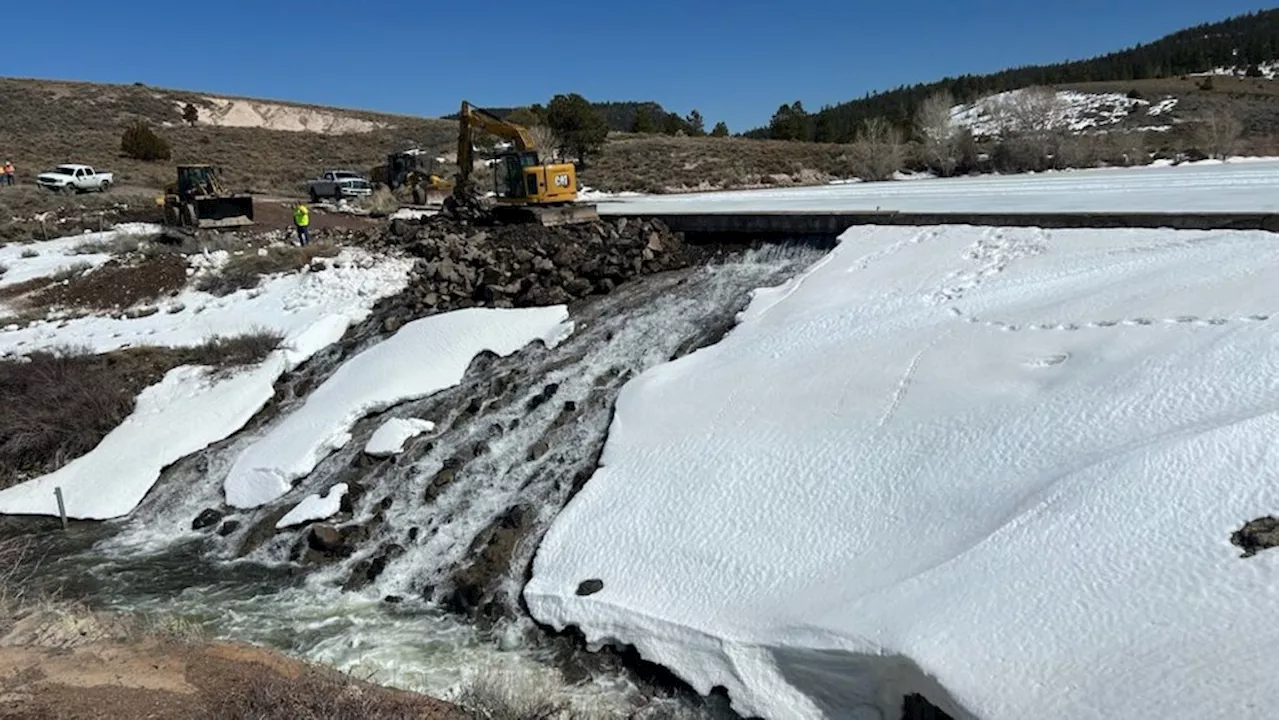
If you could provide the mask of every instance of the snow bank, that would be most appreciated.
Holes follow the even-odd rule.
[[[260,366],[218,382],[211,379],[205,368],[186,366],[169,371],[161,382],[144,390],[137,398],[135,410],[91,451],[54,472],[0,491],[0,513],[58,515],[54,487],[62,487],[68,517],[83,519],[108,519],[126,515],[141,502],[165,466],[224,438],[244,425],[272,396],[272,386],[281,369],[282,361],[277,356]]]
[[[348,325],[364,319],[377,301],[404,289],[412,263],[411,259],[376,257],[358,249],[345,249],[334,259],[337,266],[318,272],[305,271],[265,279],[257,289],[241,290],[221,298],[190,288],[163,303],[162,311],[140,318],[93,316],[64,320],[46,320],[0,333],[0,356],[27,353],[37,349],[64,344],[84,345],[99,353],[139,345],[185,346],[200,345],[214,335],[234,335],[258,329],[274,330],[286,335],[286,342],[294,342],[301,333],[314,332],[317,325],[337,332],[336,340]]]
[[[399,208],[389,216],[390,220],[400,219],[407,220],[417,220],[425,217],[429,217],[438,214],[438,210],[430,210],[407,208]]]
[[[290,489],[293,480],[307,475],[328,453],[347,444],[351,425],[366,415],[452,386],[460,381],[474,356],[485,350],[505,357],[537,339],[553,347],[573,330],[566,306],[516,309],[473,308],[426,317],[407,324],[392,337],[352,358],[307,397],[305,403],[238,456],[224,483],[228,504],[242,508],[255,507],[275,500]]]
[[[1109,168],[1020,175],[993,175],[895,182],[855,182],[812,187],[733,191],[625,198],[598,205],[601,215],[615,214],[749,211],[892,210],[906,212],[1037,212],[1106,211],[1129,212],[1275,212],[1280,211],[1280,162],[1273,158],[1269,162],[1247,163],[1236,162],[1170,167]]]
[[[56,471],[0,492],[0,514],[58,514],[51,488],[62,485],[70,517],[102,520],[126,515],[144,498],[166,465],[233,434],[273,397],[276,379],[342,337],[350,325],[366,318],[377,301],[404,288],[410,261],[388,258],[376,263],[366,254],[346,251],[339,258],[343,268],[274,278],[255,291],[241,291],[220,299],[190,290],[178,297],[179,312],[161,313],[138,319],[87,317],[69,321],[36,323],[23,329],[0,332],[0,351],[21,352],[64,343],[87,345],[99,353],[136,344],[179,346],[200,344],[213,334],[232,335],[264,327],[283,333],[282,345],[259,365],[221,380],[210,379],[202,368],[180,368],[170,372],[162,382],[142,392],[133,413],[90,452]]]
[[[76,249],[86,245],[107,244],[122,237],[154,235],[162,230],[160,226],[147,223],[123,223],[108,231],[84,233],[50,240],[30,243],[13,243],[0,247],[0,264],[9,269],[0,276],[0,287],[24,282],[38,278],[52,276],[62,269],[75,265],[99,267],[113,257],[108,253],[94,252],[76,254]],[[33,253],[32,257],[23,257]]]
[[[310,521],[326,519],[340,512],[342,498],[348,493],[348,485],[344,483],[339,483],[330,488],[326,495],[312,494],[302,500],[276,523],[275,528],[281,529],[302,524]]]
[[[591,642],[631,642],[646,659],[670,667],[702,693],[723,684],[741,714],[778,718],[898,717],[903,692],[920,692],[954,716],[1004,720],[1098,717],[1229,718],[1277,714],[1278,553],[1242,560],[1227,537],[1244,522],[1278,507],[1277,239],[1271,233],[953,227],[852,229],[838,248],[793,283],[758,292],[737,326],[721,343],[645,373],[623,388],[599,470],[557,518],[541,545],[524,595],[533,617],[558,628],[577,624]]]
[[[395,455],[402,451],[405,443],[410,439],[435,428],[435,424],[430,421],[413,418],[404,419],[400,418],[393,418],[382,424],[373,434],[365,445],[364,452],[370,456],[379,457],[385,457]]]

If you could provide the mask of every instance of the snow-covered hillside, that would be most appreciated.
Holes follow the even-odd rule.
[[[215,336],[228,336],[265,330],[281,334],[282,345],[256,366],[225,375],[209,373],[205,367],[183,366],[170,370],[161,382],[143,391],[132,414],[90,451],[48,474],[0,490],[0,513],[57,515],[58,510],[52,488],[62,487],[69,517],[103,519],[124,516],[134,509],[154,484],[165,466],[236,432],[273,397],[275,380],[342,337],[347,328],[368,316],[375,302],[404,288],[412,262],[404,258],[375,256],[361,250],[347,249],[318,269],[265,278],[259,287],[217,297],[189,286],[142,317],[123,312],[66,317],[60,312],[24,325],[12,324],[0,329],[0,357],[13,357],[48,348],[79,346],[98,353],[138,346],[185,347],[200,345]],[[107,253],[73,254],[87,242],[106,246],[125,235],[144,235],[157,229],[147,225],[126,225],[116,230],[0,248],[11,274],[25,280],[47,276],[79,261],[96,268],[110,259]],[[231,257],[225,250],[192,257],[193,274],[215,271]]]
[[[1217,67],[1205,72],[1195,73],[1190,74],[1193,76],[1223,76],[1246,77],[1249,70],[1248,66],[1235,66],[1231,67]],[[1262,77],[1274,80],[1280,77],[1280,61],[1273,61],[1258,64],[1258,70]]]
[[[1130,97],[1121,93],[1089,93],[1070,91],[1040,91],[1029,89],[1020,89],[988,96],[970,104],[959,105],[952,108],[952,125],[970,130],[977,137],[998,136],[1011,130],[1030,129],[1027,125],[1036,125],[1035,129],[1051,129],[1078,132],[1107,129],[1137,114],[1142,121],[1130,129],[1165,131],[1171,127],[1166,115],[1177,106],[1177,99],[1169,96],[1155,102]]]
[[[591,642],[626,642],[705,692],[723,685],[741,713],[769,718],[898,718],[904,693],[920,693],[955,717],[997,720],[1160,717],[1196,720],[1274,716],[1279,709],[1277,553],[1243,559],[1228,537],[1247,520],[1277,511],[1277,441],[1278,244],[1274,233],[1141,230],[1045,230],[951,226],[851,229],[836,249],[791,283],[758,292],[733,331],[718,344],[645,373],[623,388],[599,470],[557,519],[539,549],[524,596],[534,617],[557,628],[576,624]]]

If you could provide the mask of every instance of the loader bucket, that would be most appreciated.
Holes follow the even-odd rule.
[[[253,200],[251,196],[229,196],[227,197],[205,197],[196,199],[196,209],[199,228],[224,228],[244,226],[253,224],[254,214]]]

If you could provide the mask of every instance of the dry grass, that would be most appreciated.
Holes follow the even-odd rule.
[[[213,336],[200,346],[184,349],[184,360],[190,363],[225,369],[250,365],[259,362],[279,346],[284,337],[279,332],[263,328],[255,328],[249,332],[231,336]]]
[[[99,231],[109,229],[116,223],[133,221],[158,222],[162,219],[154,202],[155,194],[132,190],[85,194],[71,197],[42,190],[32,185],[0,189],[0,242],[20,242],[47,239],[75,234],[86,231]]]
[[[309,670],[297,678],[286,678],[271,672],[256,675],[253,680],[237,687],[236,692],[211,695],[207,698],[207,719],[219,720],[421,720],[429,706],[425,699],[408,693],[396,692],[360,683],[343,674],[316,669]]]
[[[0,637],[9,633],[21,609],[29,599],[27,583],[32,571],[27,562],[30,551],[30,543],[26,538],[16,537],[0,539]]]
[[[96,355],[83,348],[61,348],[39,351],[21,359],[0,361],[0,418],[0,489],[53,470],[91,450],[133,411],[137,395],[145,388],[158,382],[170,370],[182,364],[208,365],[220,370],[256,363],[279,345],[282,336],[269,331],[258,330],[240,336],[212,338],[203,345],[187,348],[134,348]]]
[[[550,675],[536,675],[529,673],[504,672],[494,668],[486,668],[473,675],[453,702],[476,713],[485,720],[550,720],[561,717],[569,710],[569,702],[563,697],[562,686]]]
[[[336,135],[243,128],[182,125],[180,102],[206,103],[195,93],[128,86],[34,80],[0,79],[0,147],[7,148],[17,167],[18,183],[30,183],[38,172],[63,162],[79,161],[98,166],[115,173],[117,185],[159,189],[174,180],[176,164],[209,163],[224,167],[226,182],[232,189],[299,196],[305,193],[306,182],[327,167],[349,167],[366,171],[391,152],[418,146],[440,155],[456,148],[457,124],[449,121],[343,110],[341,114],[386,123],[393,127],[362,133]],[[120,137],[125,127],[136,118],[147,119],[172,146],[173,156],[171,162],[145,162],[120,156]],[[163,122],[177,123],[175,127],[162,127]]]
[[[273,246],[257,252],[247,252],[233,257],[220,270],[201,276],[196,283],[196,288],[217,296],[224,296],[239,290],[257,287],[263,277],[274,274],[297,271],[319,257],[333,257],[341,250],[334,244],[320,242],[303,247],[287,246]]]
[[[379,186],[372,194],[356,202],[357,206],[366,209],[374,216],[384,216],[392,214],[400,208],[400,203],[392,192],[383,186]]]
[[[810,184],[847,176],[851,173],[848,147],[844,145],[702,137],[698,138],[638,135],[614,135],[605,146],[600,156],[581,172],[583,184],[605,191],[634,191],[658,193],[695,189],[714,189],[748,186]]]
[[[161,255],[153,258],[113,259],[93,272],[85,273],[90,265],[82,261],[61,269],[50,278],[38,280],[43,288],[22,298],[19,305],[29,309],[60,308],[82,310],[112,310],[132,307],[144,303],[152,302],[183,287],[187,281],[185,260],[179,255]]]

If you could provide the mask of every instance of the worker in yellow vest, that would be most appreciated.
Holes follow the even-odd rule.
[[[309,244],[309,209],[305,203],[300,203],[295,206],[294,213],[294,224],[296,228],[301,247]]]

